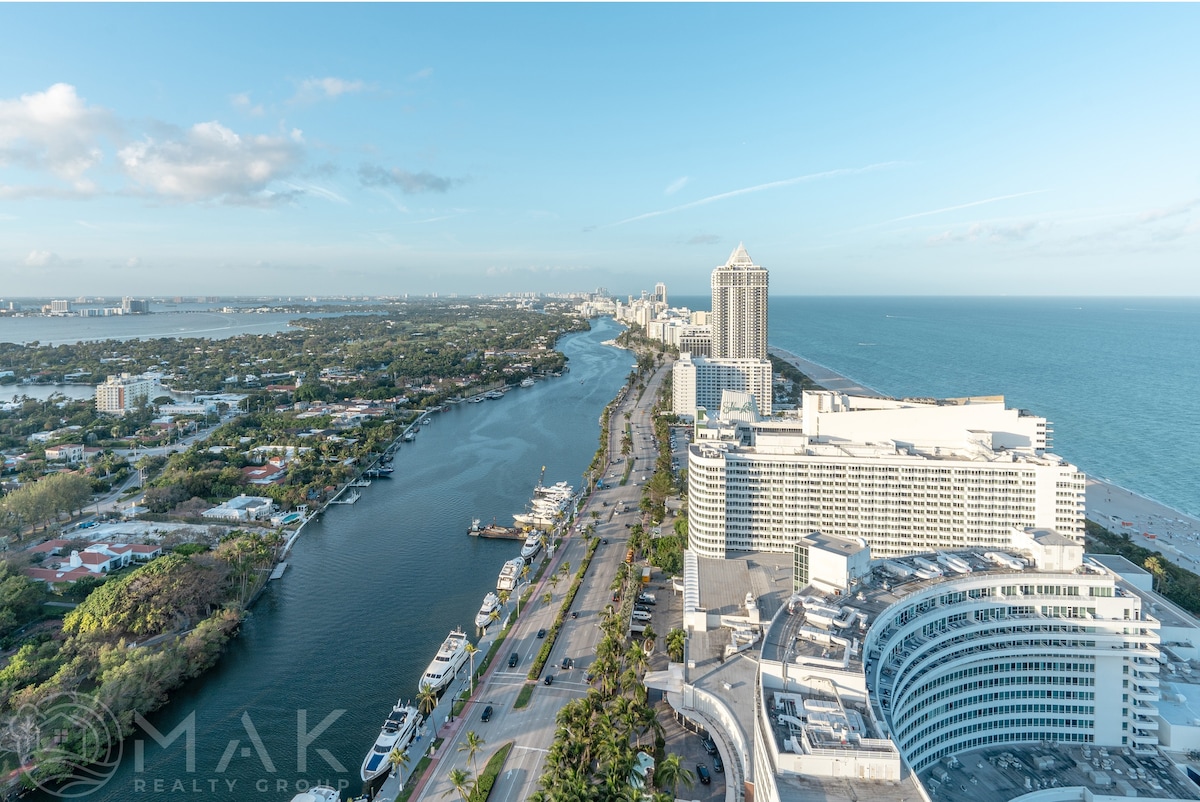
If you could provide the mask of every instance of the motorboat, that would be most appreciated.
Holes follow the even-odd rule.
[[[466,662],[468,655],[466,647],[469,643],[467,636],[461,629],[457,628],[450,632],[422,676],[418,686],[421,691],[427,684],[436,691],[440,691],[452,682],[458,671]]]
[[[517,557],[505,563],[498,577],[497,586],[497,591],[513,591],[519,583],[522,571],[527,567],[525,561],[522,557]]]
[[[521,551],[521,557],[530,562],[538,553],[541,549],[541,540],[542,536],[539,532],[534,532],[527,537]]]
[[[420,719],[419,713],[415,707],[397,701],[388,716],[375,743],[364,759],[361,769],[361,779],[365,782],[369,782],[381,776],[391,769],[392,765],[389,758],[394,748],[404,750],[411,742],[416,734]]]
[[[476,617],[475,623],[478,628],[486,628],[492,621],[491,614],[500,608],[501,604],[499,597],[495,592],[488,592],[485,597]]]

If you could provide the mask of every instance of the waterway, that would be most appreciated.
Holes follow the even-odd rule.
[[[290,800],[300,782],[325,781],[358,792],[360,764],[396,697],[414,698],[420,675],[452,626],[470,630],[484,593],[493,588],[502,563],[519,553],[519,542],[470,538],[465,532],[473,517],[508,524],[529,498],[544,465],[546,483],[566,480],[577,486],[598,445],[598,417],[633,367],[631,353],[600,344],[621,330],[612,319],[596,319],[590,332],[569,335],[560,342],[571,371],[528,388],[516,388],[499,400],[450,407],[397,452],[392,479],[374,481],[355,505],[330,507],[321,519],[308,524],[290,555],[288,572],[262,594],[243,630],[214,670],[173,695],[172,701],[149,719],[158,732],[167,733],[194,718],[195,756],[190,764],[183,737],[165,749],[141,730],[125,742],[122,759],[109,780],[88,800]]]

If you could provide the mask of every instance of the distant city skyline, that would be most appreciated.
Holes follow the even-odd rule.
[[[1196,4],[488,4],[269,4],[0,4],[0,291],[5,297],[458,294],[606,289],[621,297],[664,283],[673,296],[707,296],[709,272],[741,242],[771,274],[772,295],[1200,295],[1200,110]]]

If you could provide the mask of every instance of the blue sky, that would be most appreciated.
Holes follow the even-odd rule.
[[[742,241],[780,294],[1200,294],[1200,6],[1192,4],[931,5],[535,4],[280,5],[0,5],[0,296],[108,294],[368,294],[590,290],[630,294],[664,280],[672,294],[707,294],[709,273]]]

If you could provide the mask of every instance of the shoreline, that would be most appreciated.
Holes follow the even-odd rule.
[[[1092,475],[1080,468],[1086,474],[1085,518],[1117,534],[1128,534],[1138,545],[1163,551],[1183,564],[1190,563],[1190,570],[1200,570],[1200,516],[1194,516],[1113,482]],[[879,397],[887,396],[825,366],[778,347],[769,346],[769,353],[793,365],[816,383],[832,391]]]

